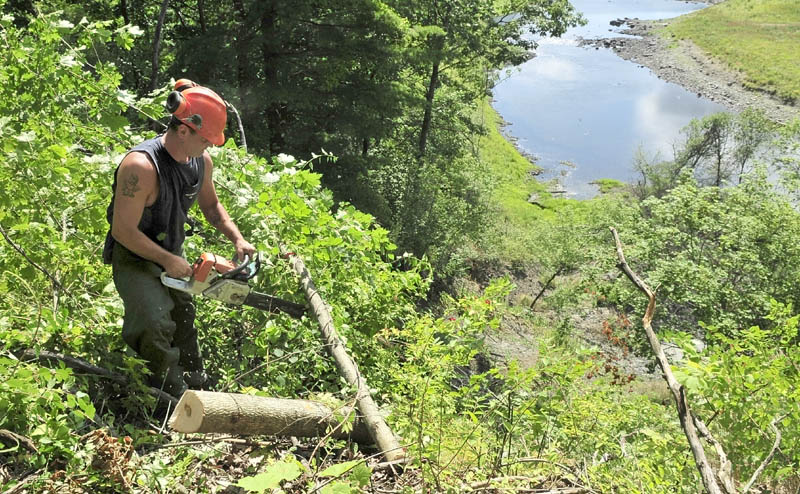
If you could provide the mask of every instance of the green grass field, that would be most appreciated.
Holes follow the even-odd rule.
[[[677,18],[666,28],[666,32],[678,38],[690,40],[704,50],[728,64],[733,69],[743,73],[746,86],[771,93],[788,102],[800,102],[800,0],[728,0],[720,4]]]

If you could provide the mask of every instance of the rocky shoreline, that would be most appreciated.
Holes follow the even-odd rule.
[[[756,108],[763,109],[769,118],[778,122],[787,122],[795,118],[800,118],[800,107],[786,104],[768,93],[753,91],[744,87],[741,76],[718,61],[709,56],[688,40],[680,40],[666,39],[656,33],[656,29],[668,25],[666,20],[645,21],[637,19],[620,19],[611,22],[613,26],[626,27],[619,32],[635,37],[617,38],[583,39],[581,45],[609,48],[622,58],[648,68],[658,77],[668,82],[677,84],[696,94],[721,104],[733,111],[740,111],[746,108]]]

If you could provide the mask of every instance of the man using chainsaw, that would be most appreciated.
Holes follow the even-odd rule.
[[[103,254],[104,262],[112,265],[114,283],[123,301],[125,310],[122,334],[124,341],[146,361],[153,375],[152,384],[177,397],[190,386],[196,388],[203,384],[205,377],[194,320],[195,310],[190,294],[163,286],[160,277],[162,270],[173,279],[192,276],[192,268],[182,254],[189,208],[197,202],[206,220],[231,241],[240,260],[253,255],[256,249],[244,238],[218,199],[212,179],[213,165],[207,147],[224,144],[224,130],[227,118],[225,102],[212,90],[181,78],[167,100],[167,108],[172,115],[166,132],[131,149],[115,171],[112,198],[106,214],[110,225]]]

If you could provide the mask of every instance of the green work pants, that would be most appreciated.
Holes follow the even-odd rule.
[[[113,279],[118,292],[123,301],[125,311],[122,332],[123,340],[146,361],[153,375],[152,384],[176,396],[180,395],[186,388],[183,377],[183,371],[204,371],[199,348],[197,331],[194,326],[195,310],[191,295],[165,287],[160,281],[161,267],[137,256],[118,243],[113,247],[112,263]]]

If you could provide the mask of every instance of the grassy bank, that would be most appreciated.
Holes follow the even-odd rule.
[[[545,246],[549,233],[555,243],[566,242],[572,243],[567,232],[574,232],[583,228],[590,218],[594,218],[613,208],[607,203],[614,200],[614,193],[623,190],[622,184],[612,180],[603,180],[598,183],[601,195],[596,198],[587,200],[576,200],[552,197],[548,190],[548,183],[537,180],[535,176],[539,168],[530,160],[521,154],[504,134],[504,122],[487,100],[479,109],[476,118],[481,119],[488,131],[486,135],[480,136],[477,143],[481,159],[485,164],[495,186],[492,199],[495,206],[491,229],[486,244],[488,257],[496,257],[508,262],[522,262],[526,264],[547,264],[553,253],[550,248],[567,251],[562,244]]]
[[[535,214],[528,200],[532,194],[544,194],[547,189],[544,185],[535,180],[534,175],[541,169],[521,154],[509,140],[502,134],[501,129],[505,124],[499,115],[486,100],[481,106],[478,116],[489,132],[485,135],[480,137],[478,144],[481,158],[488,166],[488,171],[497,183],[493,199],[500,205],[505,215],[509,218],[516,221],[523,221]]]
[[[800,9],[797,0],[729,0],[722,3],[678,18],[665,29],[667,33],[679,39],[688,39],[744,76],[744,83],[748,87],[769,92],[786,101],[797,102],[800,98]]]

